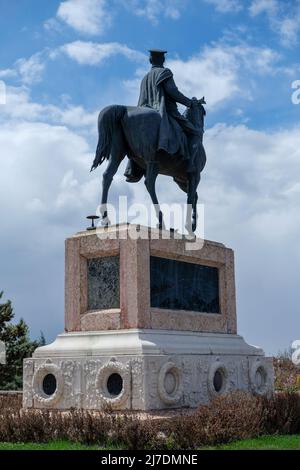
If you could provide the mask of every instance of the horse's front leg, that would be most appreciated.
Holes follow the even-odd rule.
[[[188,188],[187,201],[187,205],[186,222],[185,227],[189,233],[194,233],[197,227],[197,202],[198,198],[197,193],[197,188],[201,177],[198,177],[193,174],[189,176]]]
[[[192,231],[195,232],[197,228],[198,217],[197,210],[198,195],[196,191],[195,196],[192,209]]]

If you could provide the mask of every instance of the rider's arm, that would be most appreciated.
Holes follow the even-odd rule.
[[[192,100],[191,100],[181,93],[178,89],[172,77],[169,78],[163,82],[163,86],[166,93],[175,101],[187,107],[191,107]]]

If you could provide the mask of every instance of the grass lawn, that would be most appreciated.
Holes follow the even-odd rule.
[[[212,447],[205,447],[200,450],[300,450],[300,435],[292,435],[290,436],[265,436],[253,439],[237,441],[229,444]],[[0,443],[0,451],[3,450],[105,450],[98,446],[90,446],[64,441],[53,441],[45,444],[27,443]],[[108,450],[117,450],[117,448],[110,447]]]
[[[300,435],[290,435],[284,436],[278,435],[280,436],[263,436],[258,438],[238,441],[229,444],[206,448],[206,449],[211,450],[300,450]]]
[[[51,441],[53,442],[39,444],[41,443],[0,443],[0,451],[3,450],[100,450],[100,446],[90,446],[64,441]]]

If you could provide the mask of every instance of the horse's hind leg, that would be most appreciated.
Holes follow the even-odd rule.
[[[101,217],[101,221],[102,225],[107,226],[111,223],[108,217],[107,208],[108,192],[112,183],[114,175],[116,174],[121,162],[125,156],[125,153],[119,148],[115,148],[113,146],[112,150],[107,167],[103,174],[102,194],[100,211]]]
[[[162,213],[160,209],[159,204],[156,193],[155,186],[156,181],[159,171],[158,164],[152,161],[147,163],[146,173],[145,180],[145,185],[151,198],[153,204],[155,208],[157,219],[158,217],[159,224],[159,228],[162,229],[164,228],[163,217]]]

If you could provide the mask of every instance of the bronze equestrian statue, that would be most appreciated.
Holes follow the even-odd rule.
[[[101,205],[102,224],[108,225],[109,221],[106,207],[109,188],[122,160],[127,156],[129,160],[125,173],[127,182],[138,182],[144,175],[146,187],[156,210],[160,228],[164,227],[162,214],[156,194],[155,187],[156,177],[160,174],[171,176],[183,191],[187,193],[187,202],[188,206],[186,226],[189,231],[195,231],[197,226],[197,188],[200,181],[200,175],[206,163],[206,156],[203,144],[204,122],[205,110],[203,106],[206,100],[189,99],[179,92],[175,84],[172,73],[169,69],[164,67],[165,55],[166,51],[150,50],[150,57],[151,69],[142,81],[139,102],[137,107],[115,105],[106,107],[100,112],[98,120],[99,139],[95,157],[91,170],[95,169],[107,158],[108,165],[103,175],[103,185]],[[183,115],[178,112],[177,103],[184,104],[188,108]]]

